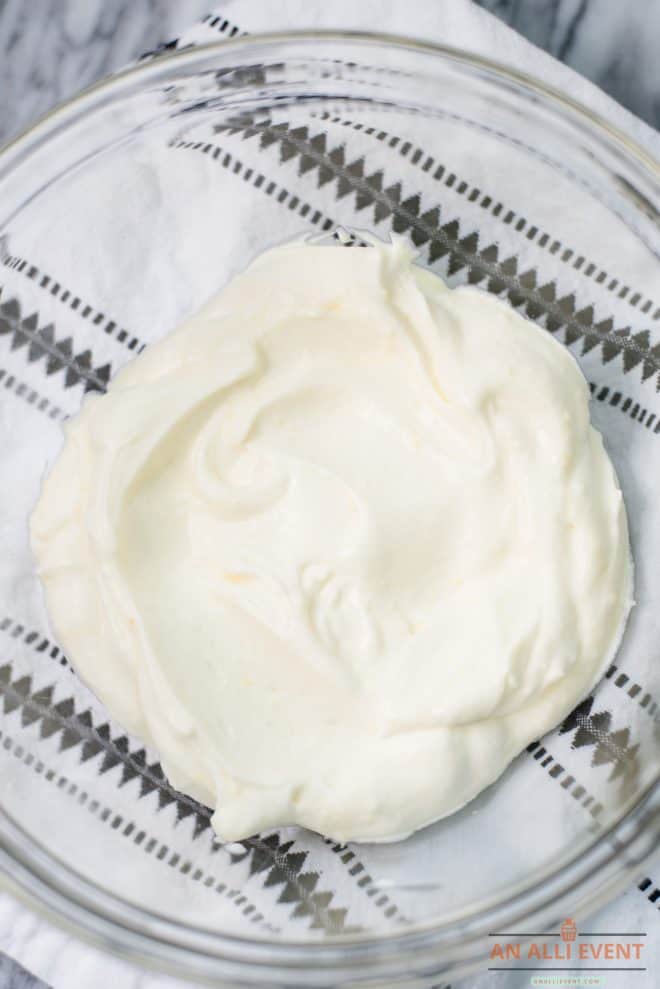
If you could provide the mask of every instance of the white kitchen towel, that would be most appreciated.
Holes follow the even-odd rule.
[[[20,470],[25,425],[19,411],[27,401],[35,414],[48,415],[56,419],[75,410],[79,403],[83,389],[102,389],[111,371],[154,334],[147,309],[138,325],[132,324],[130,333],[105,318],[97,320],[107,298],[112,298],[112,280],[116,272],[96,272],[93,265],[87,266],[93,274],[84,275],[69,269],[71,258],[55,256],[45,236],[41,255],[28,258],[21,256],[20,242],[11,242],[2,275],[3,294],[0,298],[0,367],[2,375],[3,437],[15,452],[15,476]],[[630,333],[596,341],[593,353],[594,366],[600,363],[618,371],[609,380],[606,366],[599,375],[594,417],[600,416],[609,436],[622,446],[629,443],[632,430],[636,430],[637,457],[652,465],[660,439],[653,440],[658,413],[656,395],[658,330],[649,332],[646,327],[659,317],[657,271],[628,270],[625,252],[613,253],[610,246],[599,244],[600,236],[585,228],[584,217],[577,224],[568,211],[566,215],[541,217],[549,236],[541,233],[542,228],[518,217],[513,224],[497,217],[489,218],[499,248],[526,260],[542,273],[544,266],[554,274],[550,254],[557,237],[561,242],[561,252],[572,255],[557,281],[561,291],[556,297],[571,299],[573,316],[590,303],[599,306],[602,312],[613,317],[615,327],[631,327]],[[228,1],[220,10],[212,13],[178,40],[175,47],[233,37],[241,33],[311,27],[368,30],[377,25],[379,30],[418,36],[427,40],[445,42],[493,56],[521,69],[526,69],[579,99],[627,131],[657,155],[660,150],[660,142],[657,135],[580,77],[537,50],[493,18],[465,0],[448,0],[444,3],[429,3],[422,0],[409,0],[404,4],[364,0],[359,5],[352,0],[336,0],[329,4],[288,0],[277,5],[240,0]],[[648,700],[643,709],[649,725],[641,719],[641,738],[624,727],[628,722],[627,705],[636,704],[635,712],[647,695],[643,687],[648,666],[656,657],[650,648],[637,650],[637,665],[622,674],[611,675],[604,685],[606,709],[586,707],[561,736],[553,737],[553,753],[576,774],[575,778],[543,749],[541,762],[534,759],[542,751],[530,752],[528,773],[547,772],[549,786],[566,785],[566,817],[586,812],[597,818],[598,787],[606,787],[612,771],[634,759],[635,744],[654,745],[655,715],[654,700]],[[4,895],[0,899],[0,948],[56,989],[78,989],[115,983],[123,989],[167,987],[175,984],[165,977],[142,973],[125,962],[109,958],[94,949],[84,946]],[[272,127],[268,130],[222,134],[223,152],[248,165],[258,161],[263,171],[283,190],[295,176],[298,191],[304,192],[316,213],[322,218],[329,214],[347,224],[364,225],[359,214],[353,214],[349,197],[338,196],[338,183],[343,176],[335,175],[326,183],[317,183],[318,160],[302,176],[296,168],[306,149],[290,142],[282,155],[283,143],[290,138]],[[0,667],[7,656],[13,663],[3,684],[6,688],[5,721],[0,721],[0,728],[8,727],[3,741],[8,744],[11,718],[18,718],[20,709],[39,713],[37,698],[49,687],[53,674],[39,667],[33,675],[32,659],[24,660],[22,653],[26,647],[38,646],[44,640],[31,638],[38,610],[35,604],[34,614],[20,614],[20,592],[15,589],[4,598],[19,614],[0,620],[0,634],[8,639]],[[643,931],[649,933],[645,963],[650,973],[639,973],[634,983],[642,989],[650,987],[660,958],[659,913],[660,892],[656,895],[656,875],[643,882],[643,889],[633,888],[594,918],[592,930],[613,931]],[[102,711],[81,686],[71,686],[70,674],[65,687],[58,682],[55,696],[71,721],[66,728],[72,741],[65,751],[57,751],[61,738],[57,733],[41,737],[37,726],[48,722],[47,712],[35,722],[34,737],[36,751],[42,757],[58,752],[58,771],[69,760],[77,760],[80,746],[101,746],[103,739],[88,732],[89,724],[80,720],[79,711],[89,710],[92,725],[102,723]],[[195,183],[205,181],[209,156],[198,141],[188,142],[184,136],[178,145],[182,163],[179,179],[184,184],[192,173]],[[475,176],[467,176],[473,183],[445,184],[455,216],[468,226],[479,207],[473,204],[468,188],[476,191]],[[69,292],[63,286],[73,284],[84,303],[67,316],[67,332],[72,332],[73,342],[59,340],[45,324],[51,320],[57,329],[59,306],[70,305]],[[278,223],[279,240],[294,221],[275,198],[265,196],[260,222],[271,228]],[[487,974],[468,979],[470,985],[480,986],[504,984],[508,987],[529,985],[529,973]],[[581,769],[585,772],[597,750],[602,753],[604,769],[595,782],[595,794],[585,793],[576,776]],[[197,279],[194,295],[199,295],[201,278],[212,284],[212,264],[207,270],[194,259],[181,258],[182,278]],[[108,775],[135,771],[133,765],[121,764],[121,750],[108,747],[94,756],[107,761]],[[308,847],[299,839],[309,866],[309,857],[326,855],[324,876],[346,879],[327,852],[310,842]],[[0,497],[3,520],[19,519],[25,508],[14,492],[6,490]],[[137,244],[123,244],[117,264],[125,280],[131,277],[131,252],[147,249],[136,232]],[[284,913],[286,906],[278,905],[271,890],[255,890],[259,910]],[[168,804],[152,826],[157,840],[166,840],[168,813],[175,814],[175,804]],[[629,395],[622,397],[607,382],[617,380],[622,361],[629,372]],[[432,178],[418,170],[414,178],[422,198],[432,202],[433,191]],[[114,809],[127,813],[132,798],[129,786],[117,793]],[[411,150],[401,161],[399,178],[408,178],[414,166],[415,151]],[[31,314],[35,305],[39,307],[42,331],[32,326],[25,314]],[[200,828],[208,828],[208,823],[200,813],[187,807]],[[154,784],[166,800],[170,797],[162,783],[145,777],[146,785]],[[515,211],[516,200],[515,177],[511,177],[510,204]],[[423,209],[418,203],[408,206],[407,215],[422,215]],[[386,237],[391,220],[386,217],[376,229]],[[581,324],[577,317],[571,322],[573,332],[579,333]],[[107,331],[101,339],[94,338],[99,324]],[[480,197],[486,188],[487,177],[480,176]],[[445,274],[451,261],[445,257],[439,270]],[[645,497],[653,497],[652,471],[646,471],[652,476]],[[10,531],[6,537],[8,546],[17,551]],[[5,744],[8,759],[18,759],[16,748],[10,753]],[[81,250],[94,250],[87,240],[79,245]],[[357,912],[363,907],[356,901],[348,909]],[[75,194],[84,202],[84,190],[80,187]],[[365,848],[363,855],[367,871],[369,851]],[[393,904],[385,898],[384,910],[390,910]],[[186,299],[179,302],[183,314],[186,308]],[[56,273],[57,280],[46,276],[45,272]],[[333,133],[330,122],[325,122],[329,134]],[[584,261],[585,255],[596,263],[592,265]],[[54,805],[61,795],[56,794],[51,798]],[[90,759],[89,774],[96,771]],[[324,152],[331,153],[329,139]],[[410,226],[403,235],[416,232]],[[361,135],[353,134],[353,140],[357,143]],[[300,230],[300,215],[294,220]],[[47,379],[43,368],[50,368]],[[238,175],[236,192],[240,196]],[[282,891],[273,883],[276,894]],[[164,288],[154,283],[153,289]],[[631,337],[635,345],[626,343]]]

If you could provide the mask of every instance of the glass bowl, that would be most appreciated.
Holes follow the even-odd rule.
[[[245,38],[155,58],[107,80],[55,111],[0,154],[0,373],[1,487],[0,861],[9,883],[60,920],[108,948],[188,977],[235,986],[428,985],[484,965],[492,933],[553,931],[568,914],[579,919],[633,880],[659,842],[658,733],[660,612],[654,554],[660,523],[655,469],[660,443],[658,166],[641,148],[584,108],[518,72],[457,50],[380,36],[311,34]],[[409,238],[426,264],[455,284],[469,282],[500,295],[571,347],[592,386],[592,414],[618,470],[630,515],[637,603],[615,662],[596,689],[557,730],[530,746],[497,782],[460,812],[399,844],[344,846],[290,827],[224,846],[213,838],[207,809],[171,789],[153,752],[125,734],[72,672],[50,633],[28,545],[26,522],[46,467],[59,449],[61,420],[76,411],[86,392],[104,389],[113,371],[189,314],[264,247],[305,232],[332,234],[339,225]]]

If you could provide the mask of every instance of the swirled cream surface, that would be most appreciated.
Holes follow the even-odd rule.
[[[570,353],[553,338],[493,297],[471,288],[448,289],[440,279],[414,265],[405,245],[360,248],[292,244],[264,253],[193,318],[120,371],[104,397],[91,397],[67,428],[64,449],[47,479],[31,523],[33,543],[54,629],[80,674],[124,726],[156,745],[172,784],[214,807],[213,825],[223,839],[238,839],[270,826],[297,823],[342,840],[394,840],[458,809],[498,776],[524,745],[558,723],[598,680],[618,643],[631,600],[631,569],[623,501],[610,460],[589,419],[587,385]]]

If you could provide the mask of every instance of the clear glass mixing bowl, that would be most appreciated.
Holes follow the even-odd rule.
[[[459,51],[377,36],[305,35],[241,39],[157,58],[109,79],[54,112],[0,154],[0,461],[3,470],[0,498],[0,695],[1,865],[12,886],[105,947],[218,985],[425,985],[484,964],[491,933],[552,931],[566,915],[581,917],[633,879],[657,844],[659,830],[658,749],[658,600],[654,553],[660,521],[653,469],[660,443],[658,167],[643,150],[584,108],[507,68]],[[170,788],[153,753],[125,734],[73,674],[50,635],[28,547],[26,521],[46,465],[60,445],[60,420],[76,411],[86,391],[102,390],[116,368],[187,315],[265,246],[304,232],[332,232],[340,224],[409,238],[425,263],[455,284],[467,281],[497,293],[570,346],[592,384],[594,418],[616,463],[629,509],[638,601],[613,669],[563,726],[522,754],[499,781],[464,810],[400,844],[344,846],[289,828],[225,846],[213,840],[208,811]]]

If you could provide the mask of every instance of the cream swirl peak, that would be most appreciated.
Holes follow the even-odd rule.
[[[90,397],[66,430],[65,447],[45,483],[32,523],[33,544],[55,631],[80,674],[124,726],[156,745],[173,785],[216,808],[212,822],[222,839],[237,839],[273,825],[298,823],[340,840],[394,840],[458,809],[495,779],[526,744],[556,724],[600,677],[619,640],[631,600],[631,570],[623,499],[600,436],[589,423],[588,387],[568,350],[492,296],[470,288],[451,289],[416,265],[403,243],[348,249],[304,243],[281,246],[260,256],[199,313],[120,371],[104,397]]]

